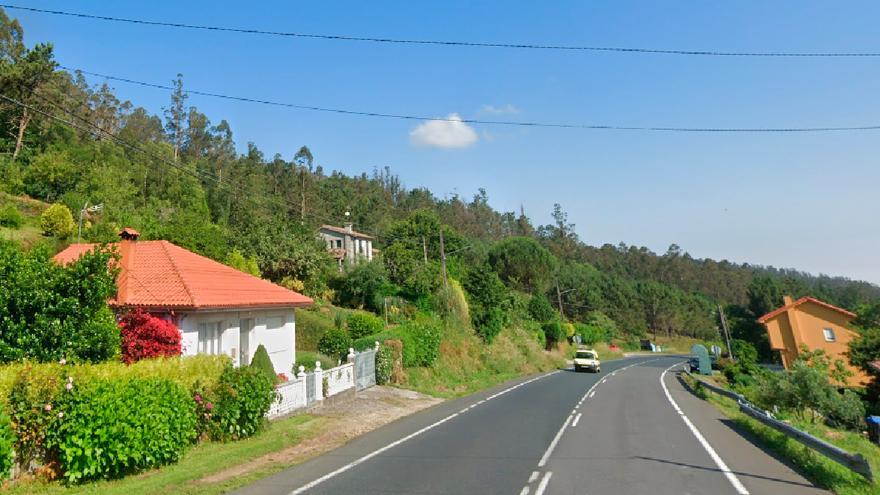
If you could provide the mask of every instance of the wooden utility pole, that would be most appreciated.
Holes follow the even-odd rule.
[[[566,320],[565,319],[563,305],[558,280],[557,280],[555,285],[559,310],[562,321]]]
[[[441,226],[439,236],[440,256],[441,260],[442,274],[444,284],[444,288],[448,289],[448,282],[446,260],[443,231]]]
[[[428,261],[427,253],[426,240],[425,236],[423,234],[422,238],[423,256],[424,264],[427,265]]]
[[[722,304],[718,304],[718,308],[720,319],[726,342],[730,359],[735,362],[735,359],[731,345],[730,340],[730,335],[724,311],[721,305]]]

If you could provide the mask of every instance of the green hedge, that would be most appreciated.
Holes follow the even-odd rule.
[[[376,356],[375,369],[376,384],[383,385],[390,381],[394,365],[393,361],[394,359],[393,351],[389,346],[381,346]]]
[[[0,481],[10,476],[14,458],[13,456],[15,439],[10,418],[1,408],[0,411]]]
[[[319,310],[296,310],[296,350],[316,351],[319,342],[327,330],[336,327],[332,317],[322,314]]]
[[[260,370],[250,366],[238,368],[228,366],[223,372],[218,383],[213,388],[194,387],[193,395],[200,424],[199,431],[208,433],[212,439],[223,441],[246,438],[261,430],[267,422],[266,415],[272,403],[277,397],[273,382]]]
[[[350,336],[355,339],[374,334],[380,333],[384,328],[384,323],[382,319],[377,316],[367,312],[362,311],[358,311],[349,315],[347,319],[347,325]]]
[[[349,349],[352,345],[352,340],[348,333],[345,329],[337,328],[333,328],[328,330],[320,340],[318,344],[318,351],[332,358],[345,359],[348,354]]]
[[[322,369],[326,370],[337,366],[337,360],[316,352],[298,351],[296,354],[296,361],[292,370],[293,375],[291,377],[298,373],[299,366],[303,366],[307,371],[311,371],[315,369],[315,363],[320,360]]]
[[[56,454],[67,481],[74,482],[104,478],[116,478],[131,472],[175,462],[181,457],[187,446],[196,438],[196,417],[192,399],[185,388],[167,379],[151,378],[126,380],[97,380],[83,384],[76,383],[69,391],[62,393],[55,407],[58,419],[48,434],[47,445]]]
[[[431,318],[423,317],[377,334],[367,336],[353,341],[352,347],[359,351],[374,347],[377,341],[381,343],[387,340],[400,340],[403,344],[403,366],[408,367],[431,367],[438,357],[442,334],[439,322]]]

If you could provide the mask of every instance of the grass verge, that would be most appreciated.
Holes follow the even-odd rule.
[[[295,464],[301,460],[272,462],[243,474],[214,483],[202,480],[208,476],[247,463],[267,454],[280,451],[322,434],[329,426],[327,419],[308,415],[301,415],[273,422],[266,430],[255,436],[245,440],[227,443],[207,442],[198,445],[188,452],[179,463],[120,479],[73,486],[66,486],[56,482],[22,481],[4,487],[3,493],[52,495],[95,494],[144,495],[160,493],[191,494],[201,495],[222,493],[244,485]]]
[[[871,483],[861,476],[830,460],[795,440],[788,437],[741,412],[735,401],[710,392],[702,387],[696,387],[698,395],[714,405],[739,426],[753,435],[769,448],[792,463],[800,473],[821,487],[828,489],[839,495],[857,495],[880,494],[880,486],[877,482]],[[857,433],[831,429],[823,425],[792,421],[792,425],[851,452],[860,453],[868,459],[876,476],[880,474],[880,449]],[[696,385],[686,375],[684,379],[692,386]]]

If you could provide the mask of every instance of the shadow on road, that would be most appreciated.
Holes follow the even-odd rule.
[[[731,471],[735,475],[740,476],[754,478],[796,486],[814,488],[813,484],[804,483],[772,477],[743,472]],[[716,472],[723,472],[716,467],[707,467],[668,460],[642,456],[634,456],[633,459],[637,459],[644,460],[690,468]]]
[[[783,464],[795,472],[805,476],[795,464],[785,457],[768,447],[754,435],[734,420],[727,418],[719,420],[721,423],[767,455],[772,458]],[[675,375],[679,382],[687,392],[704,401],[689,384],[679,374]],[[786,483],[795,484],[799,486],[806,486],[815,487],[815,485],[809,485],[787,481],[783,481]]]

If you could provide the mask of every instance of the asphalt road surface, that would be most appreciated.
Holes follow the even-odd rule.
[[[378,429],[336,450],[236,491],[240,494],[364,494],[585,494],[589,495],[622,494],[775,494],[826,494],[740,432],[713,407],[688,393],[675,374],[684,359],[666,356],[632,358],[605,363],[600,374],[580,373],[564,370],[512,382],[466,398],[446,402]]]

